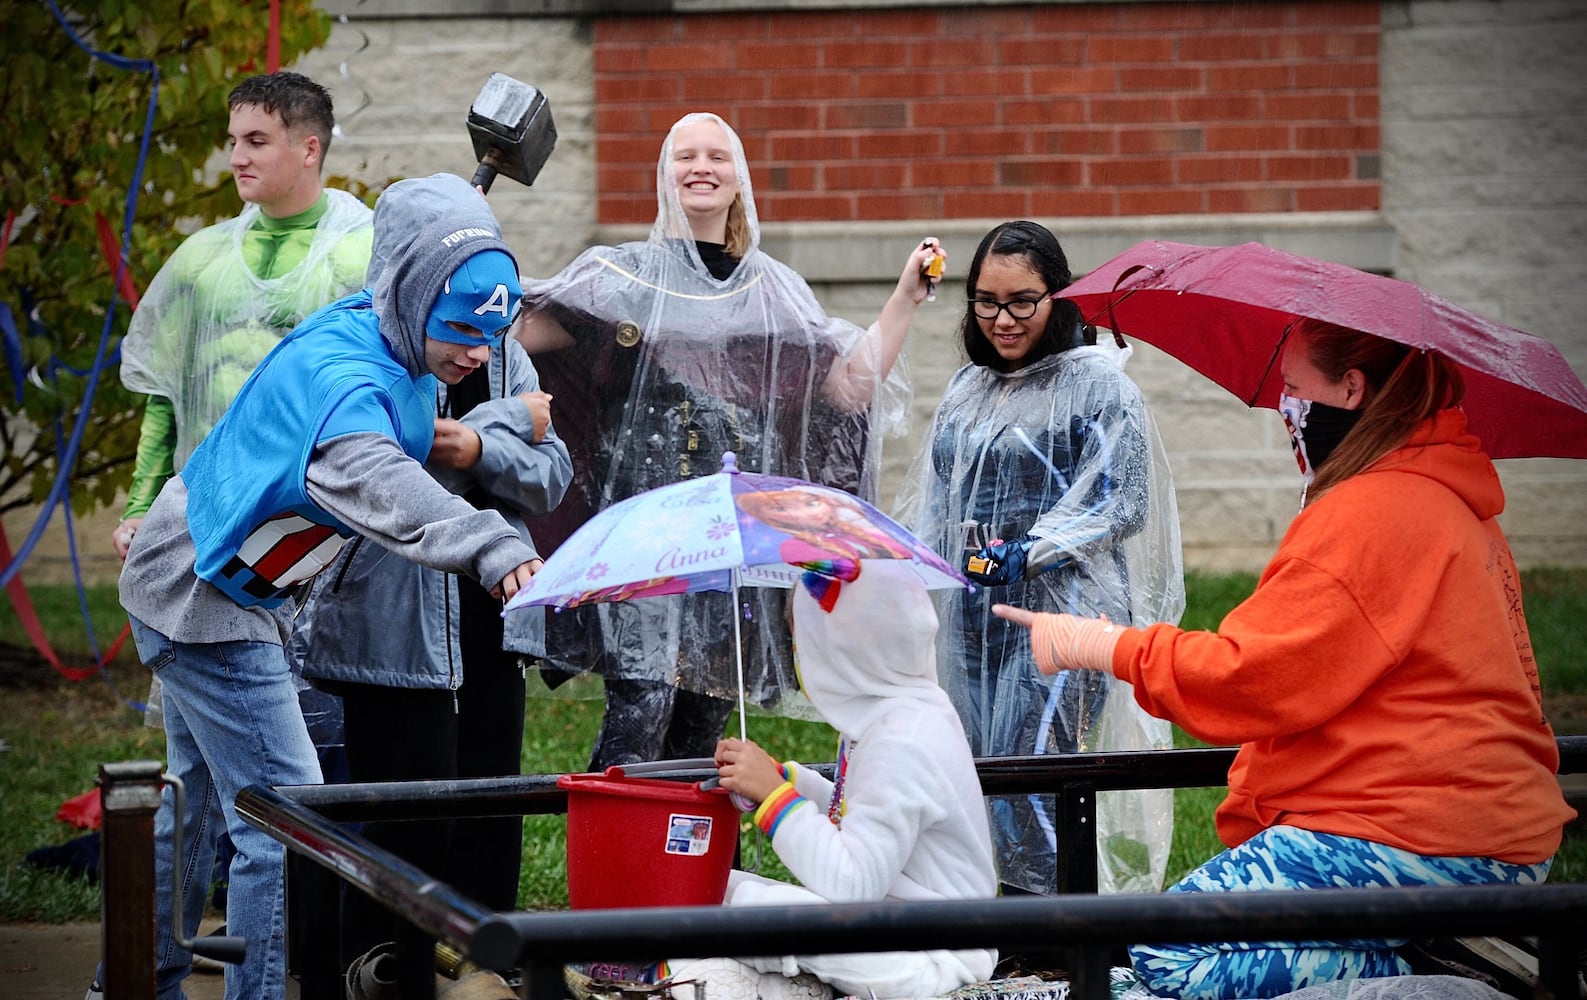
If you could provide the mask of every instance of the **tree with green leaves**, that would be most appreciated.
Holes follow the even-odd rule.
[[[0,328],[9,311],[0,375],[0,512],[44,502],[60,471],[61,456],[88,403],[70,480],[70,501],[79,514],[112,503],[129,478],[143,400],[121,387],[113,359],[131,311],[126,297],[145,285],[186,235],[242,208],[229,174],[211,178],[205,166],[226,141],[227,93],[243,78],[266,70],[271,5],[264,0],[219,3],[196,0],[9,0],[0,47],[0,129],[8,146],[0,168]],[[310,0],[280,0],[279,58],[283,67],[327,40],[332,22]],[[133,185],[137,185],[130,239],[123,232]],[[116,286],[114,260],[125,248],[125,278]]]

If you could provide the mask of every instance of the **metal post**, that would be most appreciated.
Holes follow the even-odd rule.
[[[1579,986],[1580,978],[1579,965],[1587,956],[1587,951],[1582,950],[1579,937],[1566,932],[1552,935],[1548,934],[1540,935],[1537,941],[1537,954],[1539,962],[1539,977],[1534,995],[1541,1000],[1567,1000],[1586,995]]]
[[[155,996],[155,944],[154,817],[161,802],[162,766],[158,761],[102,762],[97,780],[102,794],[101,885],[101,951],[104,966],[101,984],[106,996],[119,1000],[152,1000]]]
[[[1058,838],[1057,891],[1063,894],[1097,892],[1099,882],[1097,852],[1096,803],[1097,789],[1094,783],[1082,781],[1065,782],[1057,797]]]
[[[403,919],[398,919],[396,929],[396,967],[398,996],[403,1000],[435,1000],[437,976],[435,953],[437,940],[435,936],[426,932]]]
[[[536,958],[525,962],[522,967],[523,983],[519,994],[526,1000],[559,1000],[567,994],[562,962],[555,959]]]
[[[286,851],[285,902],[287,918],[287,972],[298,979],[300,1000],[343,1000],[347,992],[344,977],[347,964],[342,955],[340,925],[342,883],[332,874],[298,852]]]

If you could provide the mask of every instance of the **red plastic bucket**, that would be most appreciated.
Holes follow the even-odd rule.
[[[740,813],[724,791],[676,781],[628,777],[615,767],[604,774],[569,774],[558,777],[557,785],[567,791],[567,867],[570,905],[575,909],[701,905],[721,904],[737,846]]]

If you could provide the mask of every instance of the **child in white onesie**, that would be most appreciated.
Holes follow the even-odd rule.
[[[795,590],[792,606],[796,660],[804,694],[841,737],[836,783],[790,760],[779,764],[755,743],[727,738],[717,745],[715,759],[723,787],[759,804],[754,818],[801,887],[740,871],[732,872],[725,902],[731,905],[991,898],[998,890],[982,791],[960,720],[937,680],[934,639],[939,622],[922,582],[904,561],[870,560],[855,581],[841,583],[821,577]],[[932,997],[991,976],[997,959],[994,950],[935,950],[670,962],[674,997],[690,1000],[827,996],[828,985],[843,994],[880,998]]]

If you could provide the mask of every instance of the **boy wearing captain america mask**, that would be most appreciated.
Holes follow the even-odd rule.
[[[521,298],[516,266],[511,256],[502,250],[485,250],[464,261],[444,283],[425,325],[425,335],[433,341],[468,347],[491,346],[501,341]],[[426,347],[427,353],[438,347],[432,344]],[[434,373],[443,381],[449,381],[439,372]],[[486,337],[484,330],[494,331]]]
[[[539,608],[505,617],[485,585],[392,556],[385,548],[355,539],[316,580],[294,623],[287,658],[315,688],[340,699],[349,782],[451,780],[517,774],[521,768],[527,680],[519,659],[544,656],[544,615]],[[537,371],[521,347],[496,326],[515,312],[515,269],[510,255],[492,248],[467,258],[444,282],[426,323],[428,367],[443,380],[432,395],[435,438],[424,466],[433,479],[477,508],[497,509],[532,548],[528,526],[558,505],[574,472],[567,448],[551,423],[551,396],[541,390]],[[516,907],[521,868],[523,819],[506,815],[460,822],[443,819],[366,823],[362,833],[369,842],[438,878],[488,909]],[[348,891],[337,906],[315,912],[305,933],[344,968],[356,961],[369,968],[371,949],[395,939],[397,916],[361,893]],[[421,205],[407,219],[391,218],[392,231],[407,231],[429,220]]]
[[[439,175],[393,184],[376,205],[369,286],[312,314],[272,351],[244,384],[232,405],[156,500],[129,551],[119,590],[140,656],[162,679],[169,764],[187,787],[183,843],[172,852],[172,799],[166,798],[157,817],[156,855],[158,991],[176,997],[189,966],[171,938],[172,870],[210,871],[214,840],[199,835],[204,817],[217,799],[238,852],[230,873],[226,929],[248,941],[247,961],[227,969],[226,997],[284,997],[283,847],[239,818],[234,797],[244,786],[317,783],[322,779],[283,650],[300,586],[320,572],[356,533],[413,562],[474,578],[500,596],[511,596],[538,570],[539,558],[498,511],[477,508],[440,485],[420,464],[433,446],[436,380],[453,385],[486,360],[490,343],[504,332],[522,296],[516,269],[485,199],[461,178]],[[196,936],[199,911],[183,913],[185,936]]]

